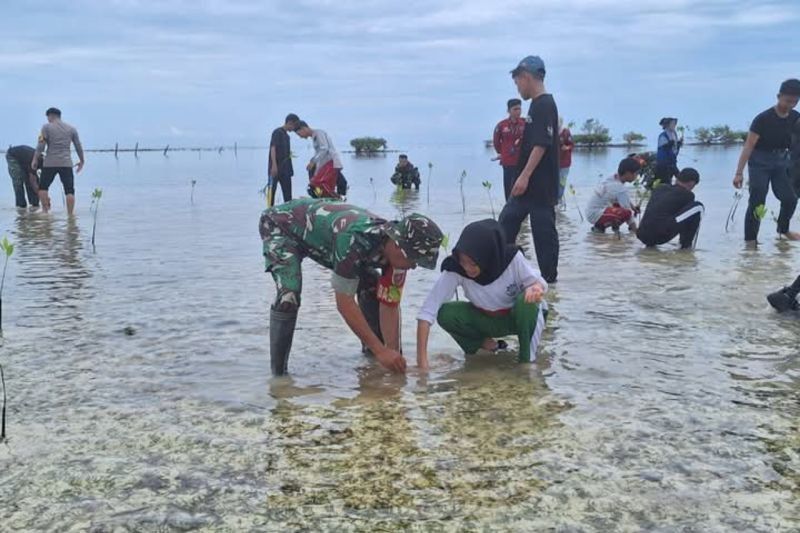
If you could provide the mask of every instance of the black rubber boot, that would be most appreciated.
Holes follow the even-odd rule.
[[[288,369],[288,360],[295,329],[298,311],[283,312],[272,309],[270,311],[270,350],[271,368],[273,376],[280,376],[286,374]]]
[[[797,308],[797,303],[796,299],[790,297],[788,293],[788,288],[786,286],[780,290],[770,294],[766,297],[769,303],[777,312],[785,312]]]

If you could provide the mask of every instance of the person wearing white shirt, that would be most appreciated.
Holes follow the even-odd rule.
[[[421,369],[428,369],[427,345],[431,326],[436,322],[453,337],[466,354],[472,354],[480,349],[495,350],[500,346],[496,338],[515,335],[519,338],[519,362],[530,362],[535,356],[545,323],[548,308],[542,298],[547,289],[547,283],[528,261],[518,247],[508,244],[500,224],[492,218],[470,223],[464,229],[453,252],[442,264],[442,273],[427,297],[418,316],[417,341],[417,362]],[[467,301],[451,301],[458,287],[462,288]]]

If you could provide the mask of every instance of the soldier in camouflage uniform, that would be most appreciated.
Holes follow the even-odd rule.
[[[268,209],[261,216],[259,229],[262,240],[266,271],[271,273],[277,288],[276,300],[271,309],[270,334],[272,372],[277,375],[285,374],[298,310],[301,302],[302,281],[301,262],[306,256],[332,271],[331,282],[336,296],[337,308],[350,328],[385,367],[400,372],[405,369],[405,361],[400,353],[399,338],[399,306],[406,270],[418,266],[434,270],[443,236],[434,222],[420,214],[412,214],[399,221],[387,221],[361,208],[332,200],[303,198]]]
[[[397,165],[395,168],[395,172],[390,179],[391,183],[401,186],[404,189],[411,189],[412,185],[418,191],[421,183],[419,170],[408,159],[407,155],[401,154]]]

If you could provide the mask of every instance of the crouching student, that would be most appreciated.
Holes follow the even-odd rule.
[[[426,299],[418,316],[417,343],[418,366],[423,369],[428,368],[427,348],[431,324],[436,322],[453,337],[466,354],[473,354],[482,348],[489,351],[504,347],[502,341],[498,342],[496,338],[516,334],[519,340],[519,362],[529,362],[534,358],[545,324],[547,305],[542,300],[548,284],[526,259],[518,247],[508,244],[500,224],[492,218],[471,223],[465,227],[452,253],[442,264],[442,273]],[[451,301],[458,287],[462,288],[467,301]]]
[[[638,233],[639,240],[649,247],[667,243],[677,236],[680,236],[680,245],[683,250],[693,248],[704,210],[703,204],[695,200],[695,196],[692,191],[699,182],[700,178],[699,174],[694,168],[685,168],[679,173],[675,185],[665,185],[655,188],[644,213]]]
[[[635,181],[641,169],[640,161],[632,157],[628,157],[620,161],[617,173],[605,179],[598,184],[588,204],[586,216],[588,220],[592,225],[592,230],[603,233],[609,226],[616,232],[622,224],[627,224],[630,231],[636,231],[636,224],[632,216],[638,211],[638,206],[633,205],[625,186],[626,183],[631,183]]]

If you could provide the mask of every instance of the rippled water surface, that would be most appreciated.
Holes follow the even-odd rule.
[[[723,231],[733,195],[729,186],[738,151],[689,149],[681,157],[704,175],[696,194],[708,206],[695,253],[644,249],[630,234],[593,236],[579,214],[598,175],[613,172],[624,150],[577,154],[570,178],[578,191],[558,217],[562,247],[560,283],[547,295],[553,313],[536,363],[518,366],[512,354],[468,357],[437,327],[432,335],[433,368],[429,375],[390,376],[360,354],[360,345],[336,313],[327,274],[311,262],[304,266],[304,300],[287,379],[269,379],[267,309],[275,288],[263,269],[257,225],[266,152],[146,154],[138,158],[93,154],[78,181],[78,216],[68,221],[55,184],[54,214],[22,213],[14,209],[9,183],[0,188],[0,230],[16,243],[3,296],[3,338],[0,355],[7,381],[9,441],[0,447],[0,531],[313,530],[418,531],[796,531],[800,526],[800,404],[796,318],[771,313],[763,296],[796,276],[800,246],[773,239],[774,223],[765,222],[758,251],[743,249],[741,205],[733,233]],[[489,198],[479,182],[491,177],[495,211],[501,209],[500,171],[480,147],[409,147],[423,174],[423,190],[399,199],[387,181],[395,157],[345,161],[352,201],[388,217],[415,210],[431,215],[454,241],[465,222],[492,215]],[[410,278],[403,304],[405,349],[413,362],[414,317],[436,273],[418,270]],[[96,250],[91,245],[90,193],[102,186]],[[466,214],[462,213],[457,177],[465,169]],[[428,160],[434,164],[427,202]],[[301,144],[297,166],[309,155]],[[191,204],[191,179],[198,180]]]

